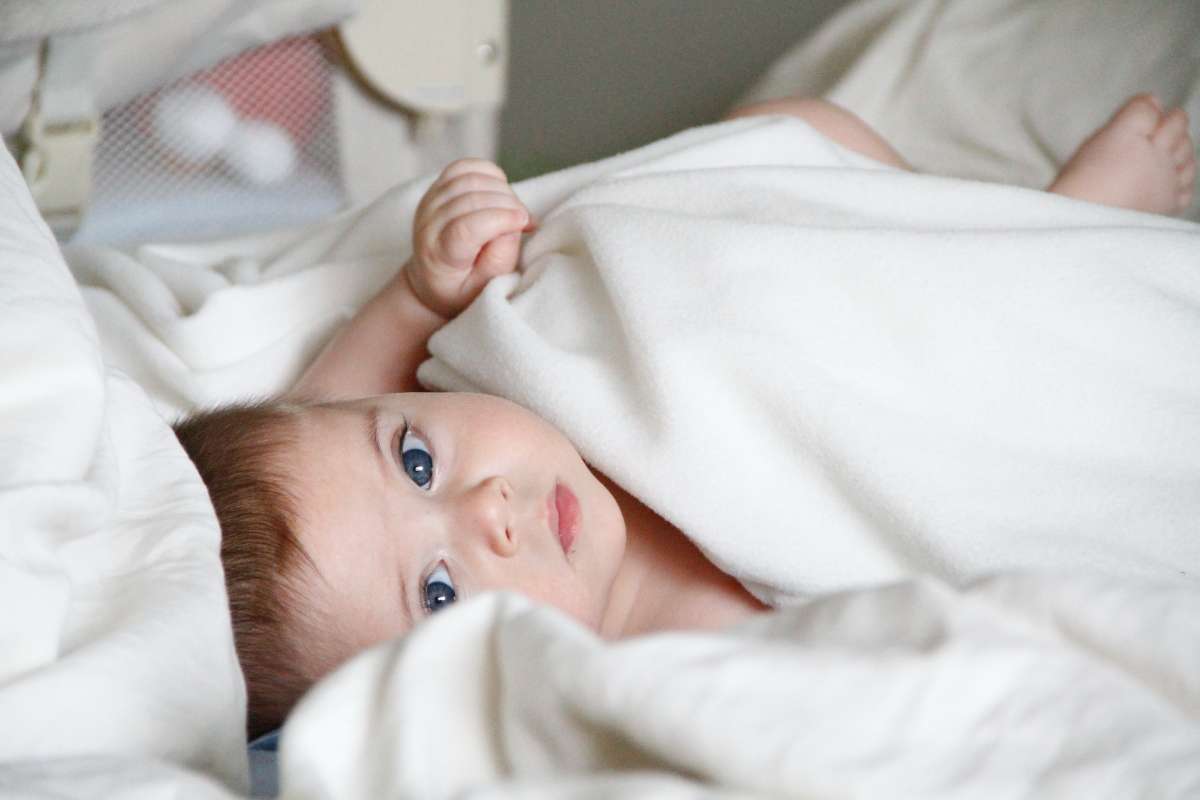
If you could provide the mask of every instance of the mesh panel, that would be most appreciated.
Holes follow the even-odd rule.
[[[330,88],[331,65],[319,43],[311,37],[297,37],[252,50],[105,112],[96,157],[92,203],[73,241],[124,243],[148,240],[215,237],[310,221],[344,206]]]

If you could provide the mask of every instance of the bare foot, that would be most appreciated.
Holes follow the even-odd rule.
[[[1111,119],[1080,146],[1049,187],[1048,191],[1097,203],[1168,215],[1179,214],[1191,204],[1196,174],[1196,152],[1188,131],[1188,117],[1180,107],[1167,112],[1152,95],[1142,94],[1131,98]]]

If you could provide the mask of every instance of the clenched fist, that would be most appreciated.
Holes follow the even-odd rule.
[[[413,235],[413,257],[405,269],[414,294],[427,308],[446,318],[454,317],[473,301],[490,278],[514,271],[519,260],[522,232],[532,228],[532,216],[513,191],[504,173],[493,162],[477,159],[462,159],[447,166],[423,197],[415,213]]]

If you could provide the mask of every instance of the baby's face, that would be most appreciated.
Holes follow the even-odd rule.
[[[339,661],[358,649],[399,634],[448,604],[487,590],[511,590],[552,605],[594,628],[600,623],[625,547],[625,526],[616,502],[560,431],[522,407],[494,397],[471,394],[421,393],[390,395],[313,407],[300,412],[298,448],[286,465],[297,483],[298,537],[319,571],[306,593],[338,627],[339,645],[326,658]]]

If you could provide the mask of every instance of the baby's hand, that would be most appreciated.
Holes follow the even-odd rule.
[[[512,190],[500,168],[487,160],[465,159],[450,163],[423,197],[415,213],[413,240],[413,257],[406,269],[414,294],[429,309],[445,317],[454,317],[473,300],[492,277],[514,271],[518,261],[522,232],[531,227],[531,215]]]

